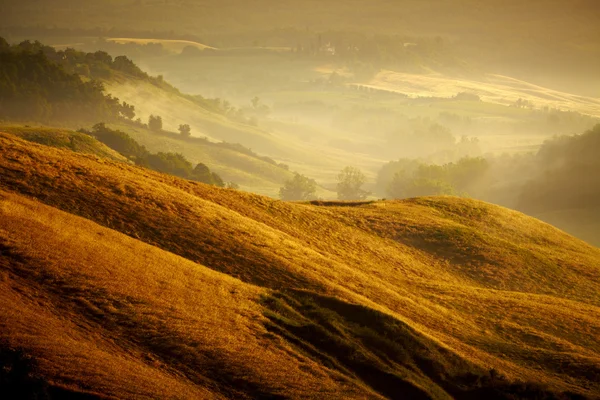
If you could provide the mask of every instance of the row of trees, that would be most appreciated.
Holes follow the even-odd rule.
[[[424,164],[414,160],[400,160],[391,164],[395,171],[393,176],[387,185],[386,192],[390,198],[405,198],[436,195],[465,195],[475,188],[485,176],[489,168],[489,164],[486,159],[465,157],[459,161],[442,165]]]
[[[486,175],[491,166],[486,159],[479,157],[465,157],[456,162],[439,165],[423,163],[417,160],[403,159],[386,164],[379,173],[376,187],[390,198],[405,198],[435,195],[464,195],[476,189]],[[357,168],[349,166],[340,171],[337,177],[336,191],[339,200],[364,200],[372,193],[362,188],[366,181],[365,175]],[[285,182],[279,193],[281,199],[292,201],[304,201],[316,199],[317,182],[296,172],[294,177]]]
[[[137,165],[143,166],[157,171],[196,181],[222,187],[226,185],[219,175],[211,171],[205,164],[201,163],[194,166],[181,153],[162,152],[154,153],[150,153],[144,146],[139,144],[126,133],[119,130],[114,130],[109,128],[103,123],[99,123],[94,125],[91,131],[81,129],[80,131],[91,135],[111,148],[125,156],[131,160]]]
[[[161,116],[152,114],[148,117],[148,122],[145,126],[150,130],[154,132],[163,132],[163,120]],[[191,137],[191,128],[189,124],[180,124],[178,128],[179,133],[184,137]],[[144,126],[140,118],[136,123]]]

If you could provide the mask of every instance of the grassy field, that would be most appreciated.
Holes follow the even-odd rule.
[[[126,44],[130,43],[143,45],[153,43],[160,44],[168,51],[175,53],[180,53],[186,47],[190,46],[200,50],[211,49],[215,49],[214,47],[208,46],[197,42],[185,40],[171,40],[163,39],[141,38],[109,38],[105,40],[110,42],[114,42],[120,44]]]
[[[255,195],[186,181],[114,161],[26,142],[10,134],[0,134],[0,295],[3,303],[0,341],[38,360],[38,374],[53,387],[113,397],[246,398],[484,398],[511,394],[520,399],[567,391],[594,398],[600,395],[600,250],[528,216],[478,201],[447,197],[356,203],[287,203]]]
[[[0,131],[10,133],[25,140],[41,144],[48,146],[67,149],[75,152],[93,155],[103,158],[111,159],[116,161],[127,162],[127,160],[124,156],[86,134],[64,129],[15,125],[0,125]]]
[[[575,111],[593,116],[600,117],[600,99],[576,95],[538,86],[528,82],[505,76],[489,74],[478,80],[443,76],[441,74],[421,75],[402,73],[391,71],[382,71],[369,83],[370,87],[400,92],[411,96],[430,97],[451,97],[462,91],[479,95],[484,102],[502,105],[506,106],[512,104],[520,98],[532,102],[537,108],[548,107],[570,111]],[[505,116],[517,115],[522,114],[522,110],[503,107],[499,108]],[[491,114],[489,106],[482,104],[482,112],[487,115]],[[454,108],[463,109],[465,105],[458,103],[451,103]]]

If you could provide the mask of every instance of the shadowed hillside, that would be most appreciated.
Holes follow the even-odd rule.
[[[15,306],[2,308],[0,343],[37,360],[36,372],[52,390],[66,390],[109,398],[158,397],[189,398],[576,398],[576,394],[593,398],[600,393],[600,250],[525,215],[477,201],[446,197],[360,203],[287,203],[233,190],[221,189],[161,174],[124,163],[30,143],[4,132],[0,138],[0,295],[3,303]]]

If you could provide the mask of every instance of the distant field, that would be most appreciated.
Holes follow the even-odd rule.
[[[476,94],[484,101],[504,105],[510,105],[520,98],[532,102],[536,108],[550,107],[566,111],[574,111],[589,115],[600,116],[600,98],[587,97],[567,93],[539,86],[506,76],[490,74],[486,75],[485,79],[480,81],[449,77],[437,74],[427,75],[420,75],[403,73],[391,71],[382,71],[365,86],[403,93],[413,97],[451,97],[461,92],[466,92]]]
[[[175,53],[180,53],[185,47],[190,46],[194,47],[200,50],[210,49],[212,50],[216,50],[214,47],[208,46],[197,42],[184,40],[168,40],[164,39],[142,38],[108,38],[107,41],[114,42],[119,44],[123,44],[132,43],[143,45],[154,43],[161,44],[166,50],[171,51]]]

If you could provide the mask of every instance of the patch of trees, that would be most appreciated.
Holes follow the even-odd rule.
[[[234,107],[229,101],[218,98],[206,98],[200,95],[188,95],[177,92],[183,97],[193,102],[197,105],[207,110],[224,116],[228,119],[232,121],[253,126],[257,126],[258,124],[256,117],[252,116],[248,117],[243,109]],[[263,105],[258,109],[252,111],[260,111],[263,113],[271,111]]]
[[[420,119],[415,119],[410,121],[406,126],[389,132],[387,136],[387,142],[389,151],[401,156],[425,157],[432,161],[445,162],[467,156],[477,156],[481,154],[481,150],[479,146],[479,142],[477,138],[470,138],[463,136],[458,140],[446,126],[436,123]]]
[[[113,58],[110,54],[105,51],[97,51],[88,53],[69,48],[62,50],[57,50],[51,46],[47,46],[37,41],[24,41],[8,48],[14,52],[22,52],[35,54],[42,53],[51,62],[62,67],[67,73],[77,75],[92,80],[109,80],[120,74],[146,81],[166,91],[181,94],[177,89],[163,79],[161,75],[154,77],[150,76],[140,68],[130,59],[126,56],[122,55]]]
[[[102,119],[110,121],[122,118],[133,118],[135,114],[134,107],[109,95],[105,95],[103,85],[96,80],[84,81],[75,72],[70,72],[61,64],[48,57],[47,53],[52,53],[56,57],[60,57],[57,53],[38,43],[25,42],[11,47],[4,39],[0,39],[0,118],[23,120],[33,120],[42,122],[59,120],[86,121]]]
[[[600,123],[593,128],[579,135],[557,137],[544,143],[534,158],[537,174],[524,185],[517,207],[526,212],[536,213],[557,210],[595,208],[600,204],[600,163]]]
[[[442,165],[426,164],[416,160],[403,159],[386,164],[379,172],[377,186],[380,190],[384,188],[386,195],[392,198],[405,198],[436,195],[465,195],[473,190],[477,191],[478,187],[486,177],[490,166],[488,161],[483,158],[473,158],[465,157],[456,162]]]
[[[189,124],[180,124],[178,129],[180,133],[183,137],[190,137],[191,135],[191,128]]]
[[[168,152],[150,153],[144,146],[139,144],[126,133],[119,130],[114,130],[109,128],[103,123],[99,123],[94,125],[91,131],[81,129],[80,132],[88,134],[94,137],[98,140],[114,150],[120,153],[138,165],[152,169],[156,171],[173,175],[186,179],[205,183],[221,187],[225,187],[225,183],[220,176],[213,172],[204,164],[200,163],[195,166],[181,154]]]
[[[285,182],[283,187],[280,188],[279,194],[281,199],[287,201],[307,201],[316,199],[316,193],[317,185],[314,179],[312,179],[295,172],[295,176]]]
[[[29,118],[42,121],[64,119],[66,114],[71,120],[77,117],[79,121],[111,120],[118,118],[134,119],[135,115],[134,107],[111,96],[103,94],[104,88],[100,81],[113,79],[115,76],[122,75],[145,81],[170,93],[174,93],[187,99],[207,110],[224,116],[232,121],[253,126],[258,126],[256,115],[247,116],[243,109],[234,107],[229,101],[218,98],[211,99],[198,95],[190,95],[182,93],[164,79],[162,75],[151,76],[138,67],[131,59],[123,55],[113,57],[105,51],[84,52],[69,48],[61,51],[36,41],[27,41],[11,46],[4,39],[0,37],[0,51],[21,55],[21,62],[0,59],[5,68],[0,71],[0,80],[10,82],[0,88],[10,94],[31,92],[21,84],[24,77],[31,80],[30,76],[15,75],[14,70],[18,71],[25,64],[30,66],[29,70],[39,71],[40,67],[36,66],[40,61],[34,58],[28,60],[23,54],[37,55],[42,58],[55,69],[62,69],[65,76],[74,81],[80,81],[83,86],[87,85],[89,93],[96,92],[97,97],[104,96],[106,104],[102,114],[99,106],[87,104],[92,100],[81,98],[77,95],[67,96],[78,108],[71,104],[62,108],[74,112],[55,115],[57,106],[47,105],[53,101],[44,98],[44,94],[61,93],[56,85],[40,90],[41,95],[34,93],[22,101],[11,100],[12,108],[21,110],[26,116],[15,115],[15,118]],[[264,105],[260,104],[250,110],[254,114],[263,115],[271,111]],[[29,86],[38,87],[44,82],[36,80]],[[23,104],[32,103],[31,110],[24,109]],[[59,79],[54,74],[49,72],[53,80]],[[17,62],[17,68],[9,66]],[[68,79],[62,76],[60,82]],[[87,116],[92,112],[96,113],[91,117]],[[15,87],[13,91],[10,87],[11,83]]]
[[[211,44],[220,47],[247,48],[247,54],[257,54],[267,51],[267,47],[287,48],[296,58],[326,60],[330,62],[336,62],[347,67],[360,79],[365,79],[370,77],[381,69],[390,69],[420,72],[427,66],[438,70],[461,71],[468,69],[468,65],[461,60],[451,46],[440,37],[419,37],[404,35],[374,34],[365,32],[332,30],[317,32],[305,29],[287,28],[256,32],[251,35],[246,33],[215,37]]]

